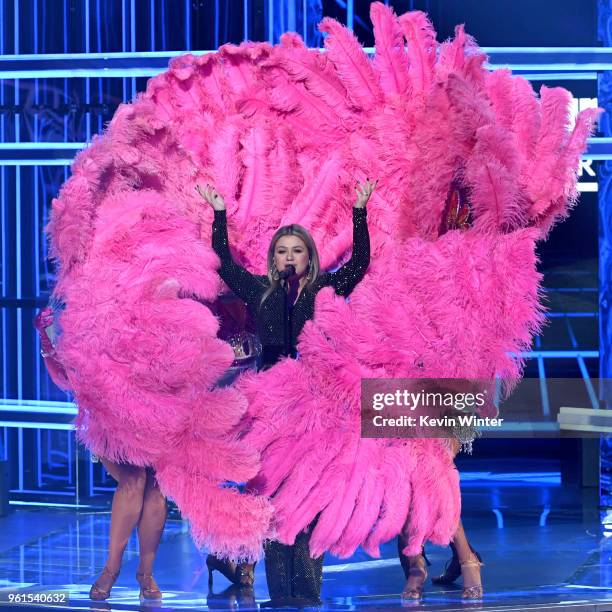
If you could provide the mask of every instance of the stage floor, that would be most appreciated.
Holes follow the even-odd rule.
[[[371,611],[404,607],[441,611],[475,609],[498,610],[533,610],[612,611],[612,541],[602,529],[597,511],[595,490],[573,490],[561,486],[558,474],[550,473],[523,475],[479,472],[463,476],[464,523],[469,537],[486,564],[482,571],[486,598],[481,602],[461,602],[459,589],[438,588],[428,581],[423,601],[414,605],[402,605],[399,596],[404,580],[396,554],[396,543],[391,541],[384,547],[381,559],[374,560],[359,552],[346,561],[326,557],[323,589],[324,609],[344,610],[367,609]],[[194,549],[185,523],[175,520],[168,522],[159,553],[155,575],[164,593],[163,604],[140,606],[134,575],[137,563],[136,540],[132,539],[127,550],[121,574],[108,602],[93,604],[87,597],[90,584],[103,566],[110,514],[57,509],[16,507],[9,516],[0,520],[0,598],[4,603],[8,589],[67,590],[70,596],[70,609],[134,610],[141,609],[252,609],[268,598],[263,563],[256,566],[256,585],[252,596],[236,591],[223,576],[215,573],[214,589],[209,593],[205,556]],[[430,575],[440,573],[449,554],[448,550],[428,545],[427,552],[433,564],[429,569]]]

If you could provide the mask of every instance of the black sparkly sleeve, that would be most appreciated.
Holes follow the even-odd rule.
[[[221,260],[221,264],[218,272],[223,280],[237,296],[246,302],[252,302],[257,300],[265,290],[265,287],[258,277],[252,274],[233,260],[229,247],[228,240],[227,222],[226,211],[214,211],[214,221],[212,231],[212,247]]]
[[[347,297],[363,277],[368,267],[370,259],[370,243],[367,222],[367,214],[365,208],[353,208],[353,248],[351,257],[346,264],[334,272],[327,275],[327,283],[333,286],[337,294]]]

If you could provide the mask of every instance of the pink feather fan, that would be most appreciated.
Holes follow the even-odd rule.
[[[382,543],[404,531],[411,555],[426,541],[449,542],[461,513],[457,475],[445,443],[434,440],[361,440],[359,422],[359,384],[366,377],[502,377],[509,387],[520,378],[522,364],[508,355],[527,347],[542,322],[535,246],[575,198],[576,167],[597,112],[581,113],[572,132],[567,131],[568,94],[544,89],[539,100],[523,78],[486,72],[483,55],[462,29],[439,48],[432,26],[422,12],[397,16],[381,3],[371,3],[377,55],[371,61],[351,32],[330,18],[322,21],[326,52],[307,50],[296,33],[284,35],[279,46],[257,43],[226,45],[215,54],[175,58],[167,72],[155,77],[133,104],[121,104],[107,130],[76,158],[72,174],[53,203],[49,232],[60,275],[55,295],[66,303],[57,351],[81,411],[77,420],[80,439],[93,451],[112,459],[155,468],[163,493],[174,499],[191,523],[196,542],[224,556],[255,559],[265,538],[274,534],[287,543],[319,516],[311,541],[312,551],[349,555],[360,545],[376,556]],[[373,251],[370,270],[347,302],[326,289],[318,297],[316,315],[300,336],[300,361],[283,360],[267,372],[249,374],[228,390],[216,386],[233,359],[231,347],[217,338],[218,323],[208,307],[224,290],[210,244],[212,213],[195,192],[195,184],[214,183],[228,203],[230,239],[236,258],[255,273],[265,273],[265,255],[271,236],[280,223],[301,222],[316,236],[325,266],[338,265],[350,252],[350,223],[355,181],[379,177],[379,185],[367,206]],[[447,223],[449,193],[466,193],[470,221],[460,228]],[[223,486],[226,481],[242,482],[253,478],[260,496]],[[270,383],[281,377],[290,383],[280,388]]]

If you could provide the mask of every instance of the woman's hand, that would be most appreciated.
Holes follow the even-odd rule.
[[[216,190],[212,185],[206,184],[203,189],[200,185],[196,185],[195,189],[203,199],[211,205],[214,210],[218,211],[222,211],[226,209],[225,203],[222,197]]]
[[[365,208],[366,205],[371,195],[376,187],[378,183],[378,179],[374,182],[370,182],[368,177],[365,183],[358,182],[355,188],[357,195],[357,199],[354,205],[354,208]]]

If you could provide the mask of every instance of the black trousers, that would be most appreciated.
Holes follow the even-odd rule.
[[[294,545],[285,545],[275,541],[266,544],[264,550],[266,575],[269,593],[271,600],[299,599],[312,603],[319,603],[322,581],[323,555],[317,558],[311,558],[309,550],[309,542],[313,525],[311,525],[308,531],[298,534]]]

